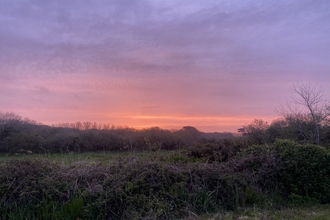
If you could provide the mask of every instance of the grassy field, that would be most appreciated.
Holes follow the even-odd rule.
[[[0,163],[3,163],[12,160],[38,159],[47,160],[62,166],[68,167],[72,166],[81,165],[101,165],[105,166],[110,165],[119,161],[136,160],[134,159],[143,160],[161,160],[176,154],[177,155],[181,153],[177,151],[165,151],[155,152],[142,151],[138,152],[86,152],[82,153],[62,154],[37,154],[27,155],[23,154],[9,155],[0,155]]]

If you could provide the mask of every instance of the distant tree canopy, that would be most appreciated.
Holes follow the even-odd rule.
[[[232,137],[227,133],[207,133],[201,132],[194,127],[190,126],[186,126],[178,130],[168,130],[157,127],[153,127],[139,130],[129,127],[115,126],[108,124],[100,124],[93,122],[60,123],[50,126],[40,124],[34,121],[20,116],[12,112],[0,113],[0,153],[22,153],[26,152],[39,153],[51,153],[62,152],[60,153],[91,151],[125,151],[148,150],[152,148],[167,150],[181,149],[183,147],[189,146],[203,138],[208,138],[215,137],[219,138],[226,137]]]
[[[269,127],[268,123],[260,119],[255,119],[252,123],[242,127],[243,128],[239,128],[238,131],[239,132],[243,134],[243,136],[249,136],[259,144],[262,144],[266,142],[265,138],[265,133],[266,131]]]

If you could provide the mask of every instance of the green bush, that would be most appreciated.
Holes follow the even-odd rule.
[[[300,197],[307,201],[311,199],[321,202],[330,202],[330,157],[328,152],[324,147],[313,145],[301,145],[288,140],[277,140],[274,145],[274,147],[278,154],[283,164],[283,167],[280,172],[278,178],[280,190],[284,193],[284,195],[290,198],[295,198]]]
[[[290,140],[276,140],[274,144],[265,146],[263,145],[253,146],[242,151],[234,160],[230,162],[234,168],[234,172],[240,172],[249,183],[249,185],[253,186],[264,193],[278,195],[279,192],[284,200],[295,202],[305,202],[309,201],[326,202],[330,202],[330,157],[328,152],[324,147],[313,145],[302,145]]]

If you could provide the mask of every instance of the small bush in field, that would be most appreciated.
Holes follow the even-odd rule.
[[[208,140],[204,139],[195,144],[187,149],[187,155],[188,157],[197,158],[206,158],[210,162],[224,162],[231,158],[235,156],[237,152],[249,146],[249,143],[243,140],[237,139],[214,139]]]

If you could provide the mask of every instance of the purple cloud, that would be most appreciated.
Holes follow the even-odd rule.
[[[199,1],[125,1],[121,0],[107,1],[43,1],[39,0],[17,1],[4,0],[0,2],[0,102],[3,110],[12,111],[42,122],[73,120],[108,120],[127,123],[121,115],[155,115],[197,117],[275,117],[274,108],[289,96],[290,86],[300,80],[320,83],[325,88],[330,87],[329,75],[330,43],[329,13],[330,5],[327,1],[247,1],[243,0]],[[209,121],[210,125],[199,125],[205,128],[224,130],[226,125]],[[163,118],[161,124],[166,124]]]

